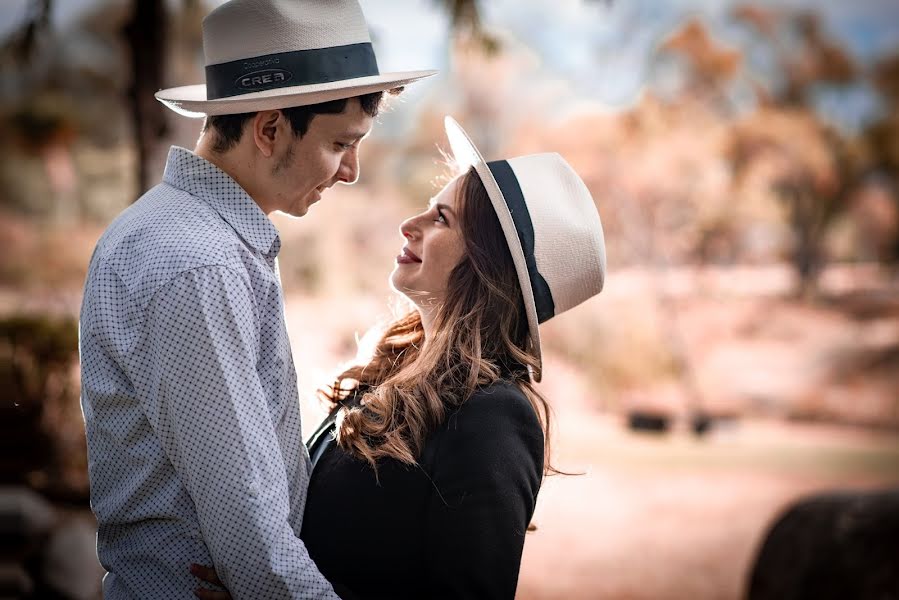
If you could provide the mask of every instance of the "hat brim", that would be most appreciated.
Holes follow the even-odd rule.
[[[202,84],[178,87],[161,90],[155,94],[156,98],[170,109],[184,116],[196,118],[214,115],[235,114],[310,105],[382,91],[404,86],[437,73],[435,70],[396,72],[352,79],[341,80],[318,84],[285,87],[212,100],[207,100],[206,85]]]
[[[533,351],[537,360],[537,366],[530,375],[538,383],[542,377],[542,355],[537,312],[525,255],[514,221],[500,187],[484,159],[461,125],[448,115],[445,119],[445,128],[454,160],[462,167],[473,166],[485,187],[501,226],[511,254],[521,288]]]

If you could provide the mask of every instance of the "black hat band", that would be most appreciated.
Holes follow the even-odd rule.
[[[380,75],[372,44],[366,42],[341,46],[279,53],[206,66],[205,70],[206,76],[207,100],[212,100],[290,86],[310,85]]]
[[[550,288],[544,277],[540,273],[537,268],[534,251],[535,247],[535,235],[533,226],[524,196],[517,178],[507,160],[499,160],[486,163],[498,185],[514,222],[518,238],[522,248],[534,297],[538,323],[542,323],[555,315],[555,307]]]

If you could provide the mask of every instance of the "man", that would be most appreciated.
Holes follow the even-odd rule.
[[[192,598],[198,582],[187,569],[191,563],[212,564],[234,598],[336,598],[335,591],[314,566],[299,537],[311,464],[302,442],[295,373],[283,316],[283,301],[276,261],[281,241],[267,215],[278,210],[300,217],[335,183],[353,184],[359,175],[357,148],[371,127],[383,93],[434,73],[430,71],[379,74],[361,7],[353,0],[233,0],[212,11],[203,24],[207,84],[160,91],[156,97],[181,114],[208,117],[195,152],[172,147],[162,180],[112,223],[97,244],[87,275],[80,324],[83,411],[87,433],[92,506],[98,521],[98,556],[106,570],[104,598]]]

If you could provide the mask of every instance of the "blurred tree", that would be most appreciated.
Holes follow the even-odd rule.
[[[875,173],[885,178],[892,192],[891,196],[899,211],[899,52],[883,59],[876,64],[873,70],[873,79],[883,98],[885,106],[880,118],[869,126],[862,135],[866,153],[865,158],[866,171]],[[884,257],[895,263],[899,263],[899,233],[889,244],[888,256]]]
[[[87,501],[87,464],[77,387],[72,371],[78,360],[78,325],[74,320],[35,316],[13,315],[0,318],[0,410],[3,435],[0,439],[0,475],[4,483],[29,485],[50,497],[82,503]]]
[[[132,0],[130,11],[131,17],[121,32],[129,50],[131,81],[126,92],[126,101],[134,134],[134,141],[138,157],[135,168],[139,195],[149,188],[156,175],[148,172],[148,163],[155,145],[167,132],[167,122],[163,107],[155,99],[153,94],[166,85],[166,49],[171,33],[170,21],[165,0]],[[477,0],[438,0],[451,19],[451,27],[455,33],[480,45],[490,54],[499,50],[498,40],[483,29]],[[26,61],[34,50],[37,40],[50,26],[50,18],[53,8],[53,0],[31,0],[26,18],[15,38],[15,52],[21,61]],[[180,11],[190,14],[197,13],[200,0],[180,0]]]
[[[834,128],[825,125],[814,111],[814,95],[824,86],[847,87],[859,83],[860,74],[846,51],[823,33],[818,16],[810,11],[784,12],[749,5],[736,8],[733,14],[736,20],[743,23],[773,51],[780,83],[759,95],[759,110],[734,128],[729,155],[738,180],[757,165],[764,164],[768,171],[770,188],[782,199],[789,211],[789,222],[794,234],[792,261],[798,275],[800,296],[809,297],[816,293],[817,279],[825,260],[822,246],[827,226],[848,204],[847,197],[858,176],[858,163],[849,143]]]
[[[727,88],[737,74],[742,62],[741,53],[717,41],[708,31],[707,27],[699,19],[691,19],[681,28],[667,38],[660,48],[662,53],[678,55],[684,60],[687,73],[686,92],[723,109],[725,113],[731,112],[731,107],[727,95]]]
[[[18,35],[13,37],[13,44],[15,53],[21,61],[25,61],[30,57],[36,45],[36,39],[48,28],[52,0],[33,0],[27,7],[26,17]]]
[[[138,157],[136,162],[138,190],[141,194],[152,186],[151,177],[154,181],[157,175],[148,173],[148,162],[155,145],[167,132],[167,121],[163,106],[154,98],[154,93],[165,86],[165,50],[168,37],[169,21],[164,0],[133,0],[132,17],[125,27],[123,33],[130,50],[132,79],[127,94]]]
[[[438,2],[449,15],[451,28],[455,34],[476,42],[489,55],[496,53],[500,48],[499,40],[484,29],[481,18],[479,5],[477,0],[438,0]]]
[[[136,178],[139,194],[149,188],[150,176],[147,171],[148,161],[154,145],[166,132],[166,121],[163,108],[152,95],[165,85],[165,50],[168,37],[168,19],[165,0],[133,0],[130,9],[131,16],[121,32],[129,50],[131,73],[130,84],[127,89],[125,102],[129,111],[138,158],[136,162]],[[53,0],[33,0],[28,6],[27,16],[17,34],[13,38],[13,50],[26,65],[36,48],[36,40],[50,28],[50,18],[54,4]],[[181,0],[188,5],[196,4],[199,0]]]
[[[761,177],[787,206],[789,224],[794,234],[792,261],[799,278],[798,294],[803,297],[812,297],[816,290],[816,279],[825,259],[822,248],[826,228],[847,205],[847,196],[856,179],[857,165],[846,141],[809,109],[771,106],[760,109],[736,124],[732,130],[729,154],[738,186],[755,176]]]
[[[696,19],[689,21],[661,45],[661,57],[675,55],[683,61],[684,81],[677,100],[680,105],[702,110],[703,106],[726,119],[736,118],[739,112],[732,101],[733,86],[740,80],[748,81],[756,95],[756,110],[739,120],[730,129],[724,150],[732,168],[737,194],[747,190],[746,184],[762,182],[785,206],[794,240],[791,256],[798,278],[798,293],[806,297],[815,295],[817,276],[826,260],[822,248],[828,226],[848,204],[847,198],[859,174],[858,156],[849,140],[824,122],[814,111],[815,95],[825,86],[846,88],[859,83],[862,75],[844,49],[825,35],[817,16],[811,11],[792,12],[744,4],[733,10],[734,19],[748,28],[755,43],[767,47],[773,55],[774,73],[770,79],[763,83],[751,77],[739,51],[730,48],[714,38],[703,23]]]

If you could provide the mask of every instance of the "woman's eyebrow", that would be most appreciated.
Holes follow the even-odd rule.
[[[453,209],[449,206],[445,204],[437,202],[436,196],[429,199],[428,208],[431,209],[436,206],[439,210],[449,212],[454,214]]]
[[[432,202],[431,206],[432,210],[435,206],[437,210],[441,215],[448,213],[455,221],[456,219],[456,215],[453,209],[449,206],[445,204],[436,202]]]

